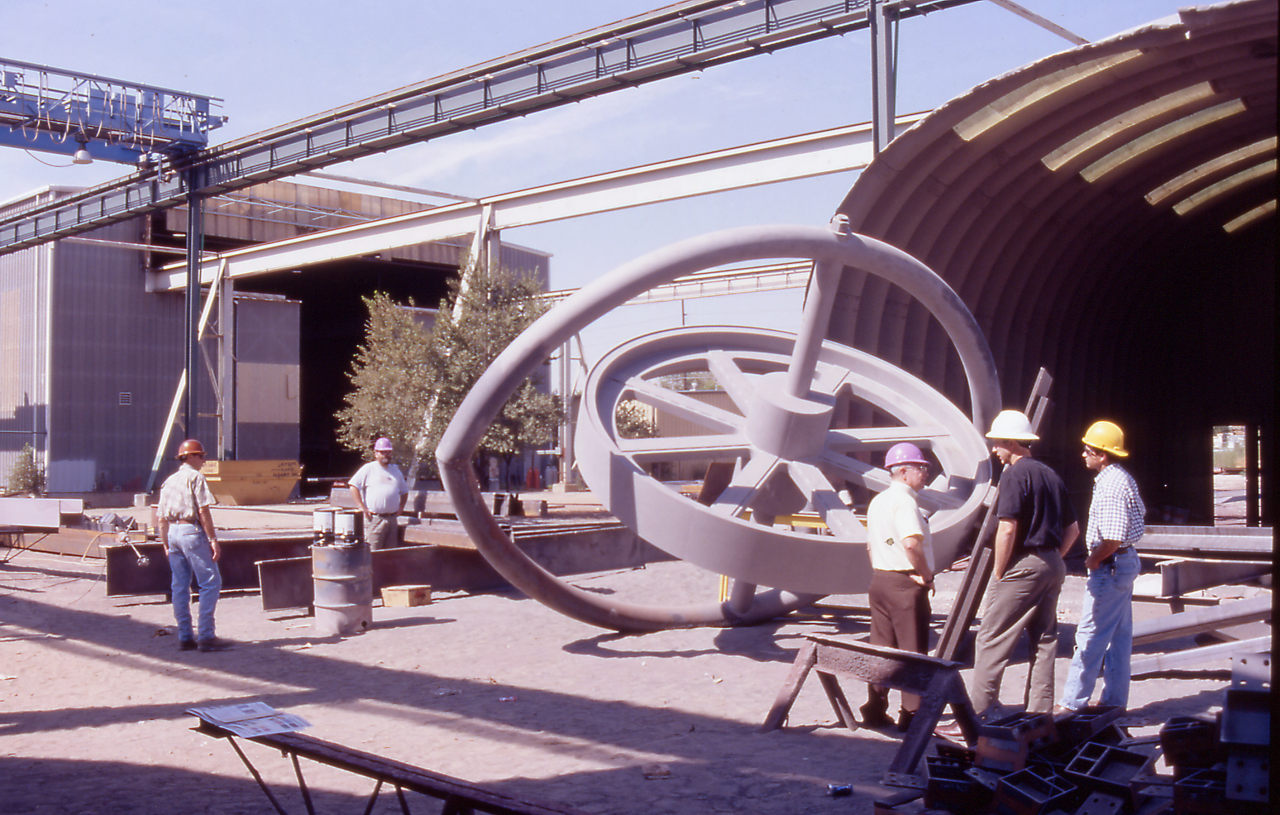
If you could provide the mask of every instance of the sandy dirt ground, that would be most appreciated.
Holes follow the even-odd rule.
[[[514,592],[446,595],[417,608],[374,608],[374,625],[360,636],[318,639],[302,612],[264,612],[256,592],[226,593],[218,607],[219,634],[238,642],[236,649],[220,653],[179,652],[170,609],[163,597],[107,599],[101,562],[0,548],[0,812],[77,815],[272,812],[270,805],[228,743],[195,733],[187,708],[257,699],[308,719],[312,736],[486,785],[502,792],[597,813],[871,813],[873,800],[886,792],[879,782],[899,743],[897,733],[840,728],[815,678],[805,685],[783,730],[758,732],[805,634],[860,636],[868,630],[864,596],[837,597],[803,615],[752,628],[685,630],[621,637],[572,620]],[[1154,733],[1170,716],[1207,713],[1222,706],[1231,663],[1222,661],[1135,682],[1127,723],[1135,734]],[[669,563],[575,579],[584,588],[663,606],[714,598],[719,579],[684,563]],[[316,764],[302,764],[318,813],[363,812],[373,782]],[[288,812],[305,812],[289,760],[258,744],[240,743]],[[1072,575],[1064,588],[1058,682],[1065,678],[1084,578]],[[955,597],[960,574],[946,573],[934,602],[936,630]],[[1026,670],[1015,664],[1005,676],[1003,702],[1018,703]],[[438,812],[437,803],[411,795],[411,812]],[[834,799],[827,794],[829,784],[853,784],[854,795]],[[393,795],[382,794],[373,812],[400,811]],[[1168,613],[1167,607],[1142,603],[1139,617]],[[862,687],[845,687],[855,707],[865,698]],[[1164,650],[1191,647],[1190,639],[1163,644]]]

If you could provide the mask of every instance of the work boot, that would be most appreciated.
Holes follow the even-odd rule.
[[[861,724],[865,727],[873,729],[878,729],[892,726],[894,723],[893,719],[889,717],[884,709],[874,706],[869,703],[860,707],[859,710],[863,717]]]
[[[203,639],[199,641],[198,648],[200,652],[224,651],[232,649],[235,646],[229,641],[215,636],[209,639]]]
[[[184,639],[180,638],[178,643],[179,651],[189,651],[197,649],[197,642],[193,639]]]

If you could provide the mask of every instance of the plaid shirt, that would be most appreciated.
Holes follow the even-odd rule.
[[[1136,483],[1130,474],[1117,464],[1107,464],[1096,477],[1089,514],[1085,542],[1089,550],[1095,549],[1105,540],[1119,541],[1123,549],[1135,543],[1145,534],[1145,507],[1140,497]]]
[[[216,503],[205,478],[199,470],[184,462],[179,469],[164,482],[158,501],[158,516],[170,522],[190,522],[199,523],[199,509]]]

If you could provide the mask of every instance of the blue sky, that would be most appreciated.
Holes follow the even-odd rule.
[[[212,136],[221,142],[656,8],[654,0],[468,0],[383,0],[360,7],[336,0],[218,0],[214,2],[121,0],[111,2],[26,0],[7,4],[0,36],[1,57],[220,97],[229,122]],[[863,31],[652,84],[331,168],[326,171],[480,197],[711,150],[871,120],[869,42]],[[632,258],[690,235],[755,223],[825,223],[854,179],[847,173],[507,231],[504,239],[552,253],[552,287],[577,287]],[[1071,46],[1068,42],[988,1],[905,21],[900,28],[898,112],[930,109],[990,78]],[[1023,5],[1089,40],[1099,39],[1177,12],[1172,0],[1021,0]],[[91,185],[123,174],[120,165],[69,166],[65,157],[0,147],[0,202],[45,185]],[[690,323],[727,320],[786,328],[799,294],[691,301],[685,317]],[[680,323],[680,307],[676,305],[626,309],[590,342],[593,359],[620,338]]]

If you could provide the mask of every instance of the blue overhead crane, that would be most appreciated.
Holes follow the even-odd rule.
[[[73,156],[79,164],[94,159],[130,164],[149,163],[162,155],[172,157],[204,149],[208,144],[208,132],[226,122],[214,109],[223,100],[164,88],[0,58],[0,145]]]

